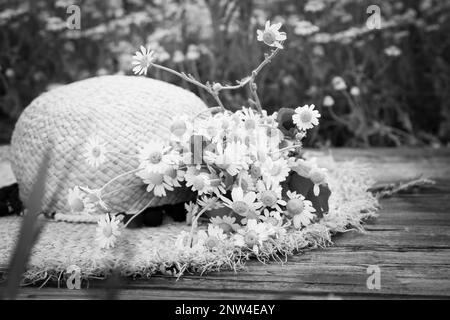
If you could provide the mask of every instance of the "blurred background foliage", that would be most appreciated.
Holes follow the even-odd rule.
[[[149,46],[158,53],[159,63],[192,74],[203,82],[212,81],[231,84],[247,75],[262,59],[268,48],[256,40],[256,29],[262,29],[265,21],[283,22],[282,30],[288,33],[285,49],[259,76],[257,83],[263,106],[270,112],[286,107],[314,103],[322,113],[321,125],[309,135],[307,143],[311,146],[354,146],[447,145],[450,140],[450,1],[432,0],[365,1],[361,0],[186,0],[108,0],[59,0],[55,1],[37,0],[0,0],[0,143],[8,143],[16,119],[31,100],[43,92],[59,85],[99,75],[114,74],[131,74],[131,57],[141,44]],[[248,92],[224,91],[222,99],[231,110],[247,104]],[[70,30],[66,27],[67,9],[73,3],[81,8],[81,30]],[[189,88],[213,105],[208,96],[171,75],[151,70],[150,76]],[[371,5],[379,5],[381,17],[381,29],[370,30],[365,23],[370,16],[366,9]]]

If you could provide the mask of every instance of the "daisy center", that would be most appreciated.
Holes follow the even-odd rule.
[[[205,244],[209,249],[211,249],[217,246],[218,244],[218,239],[216,237],[210,236],[209,236],[206,241]]]
[[[252,166],[250,170],[252,177],[257,178],[261,176],[261,170],[260,168],[256,166]]]
[[[270,218],[267,218],[266,222],[274,226],[277,226],[278,225],[278,221],[277,219],[273,217],[268,217]]]
[[[305,111],[300,114],[300,118],[303,123],[309,123],[312,119],[312,114],[309,112]]]
[[[106,225],[105,227],[104,225],[103,231],[103,235],[107,238],[111,237],[112,233],[112,227],[110,225]]]
[[[75,198],[77,199],[73,199],[71,203],[71,208],[72,206],[73,211],[78,212],[80,212],[84,210],[84,205],[83,201],[79,198]]]
[[[94,147],[92,150],[92,156],[96,158],[100,157],[101,153],[101,151],[100,147]]]
[[[304,204],[302,200],[300,199],[292,199],[290,200],[289,200],[286,206],[287,211],[292,215],[294,215],[302,213],[304,209]]]
[[[258,236],[256,232],[252,230],[247,232],[244,238],[245,243],[250,247],[252,247],[257,244],[258,244]]]
[[[219,224],[219,227],[224,231],[222,232],[228,233],[226,232],[231,232],[232,228],[230,225],[224,222],[223,222]]]
[[[273,31],[269,30],[265,30],[263,34],[263,41],[268,45],[269,45],[273,44],[276,40],[276,35]]]
[[[157,151],[153,151],[155,152],[150,153],[149,157],[149,161],[154,164],[158,164],[162,160],[162,156],[161,152]]]
[[[267,190],[268,191],[264,191],[261,196],[261,200],[265,206],[269,206],[270,207],[276,204],[277,199],[278,199],[276,195],[273,191]]]
[[[205,186],[205,184],[204,179],[200,177],[196,177],[193,182],[193,184],[194,188],[198,190],[202,190]]]
[[[149,182],[154,185],[161,185],[163,182],[163,175],[161,174],[152,172],[152,173],[149,174],[148,177]]]
[[[152,63],[153,59],[152,56],[148,55],[147,54],[143,60],[143,65],[148,68]]]
[[[249,208],[247,204],[243,201],[235,201],[237,202],[233,202],[232,208],[234,212],[240,215],[244,215],[248,212]]]

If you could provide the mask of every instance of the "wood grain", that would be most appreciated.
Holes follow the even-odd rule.
[[[146,280],[122,279],[117,298],[124,299],[307,299],[379,299],[400,298],[404,299],[431,298],[450,298],[450,149],[366,149],[362,150],[342,149],[330,150],[337,160],[358,159],[370,163],[372,172],[378,183],[383,183],[408,179],[422,174],[426,177],[436,179],[437,184],[428,189],[409,194],[403,194],[382,200],[382,207],[378,219],[368,222],[365,233],[350,232],[335,237],[335,246],[308,252],[292,257],[283,265],[273,263],[263,266],[259,262],[249,261],[245,270],[241,272],[220,272],[201,277],[189,275],[179,280],[170,277],[156,276]],[[42,289],[26,287],[20,290],[19,299],[101,299],[105,297],[104,281],[89,281],[89,289],[77,290],[58,289],[54,283]],[[381,271],[381,290],[369,290],[366,285],[368,265],[378,265]]]

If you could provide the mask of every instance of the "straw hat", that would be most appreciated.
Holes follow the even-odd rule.
[[[12,137],[11,150],[12,167],[18,181],[21,199],[24,203],[29,196],[39,168],[45,154],[49,152],[49,164],[43,202],[43,211],[50,213],[56,212],[58,219],[80,221],[80,216],[70,214],[67,198],[69,189],[80,185],[93,189],[101,187],[108,181],[120,174],[136,168],[137,160],[115,154],[108,165],[95,169],[88,165],[84,158],[84,148],[89,137],[95,134],[118,153],[129,154],[136,154],[139,143],[153,141],[165,142],[170,138],[169,126],[172,119],[180,115],[194,115],[207,108],[205,104],[193,93],[168,83],[143,77],[119,76],[103,76],[89,79],[56,88],[39,96],[23,112],[17,123]],[[131,175],[111,185],[107,192],[122,187],[124,183],[136,186],[113,193],[107,199],[113,212],[124,212],[134,208],[139,208],[148,203],[150,196],[143,184],[139,185],[140,179]],[[182,202],[190,199],[192,194],[186,190],[182,192],[169,193],[167,197],[157,199],[153,206]]]

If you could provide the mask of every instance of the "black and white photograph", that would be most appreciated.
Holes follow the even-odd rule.
[[[0,300],[159,300],[149,309],[161,311],[161,319],[219,318],[255,316],[271,318],[284,312],[298,312],[302,304],[282,304],[286,300],[450,300],[450,0],[433,0],[0,0]]]

